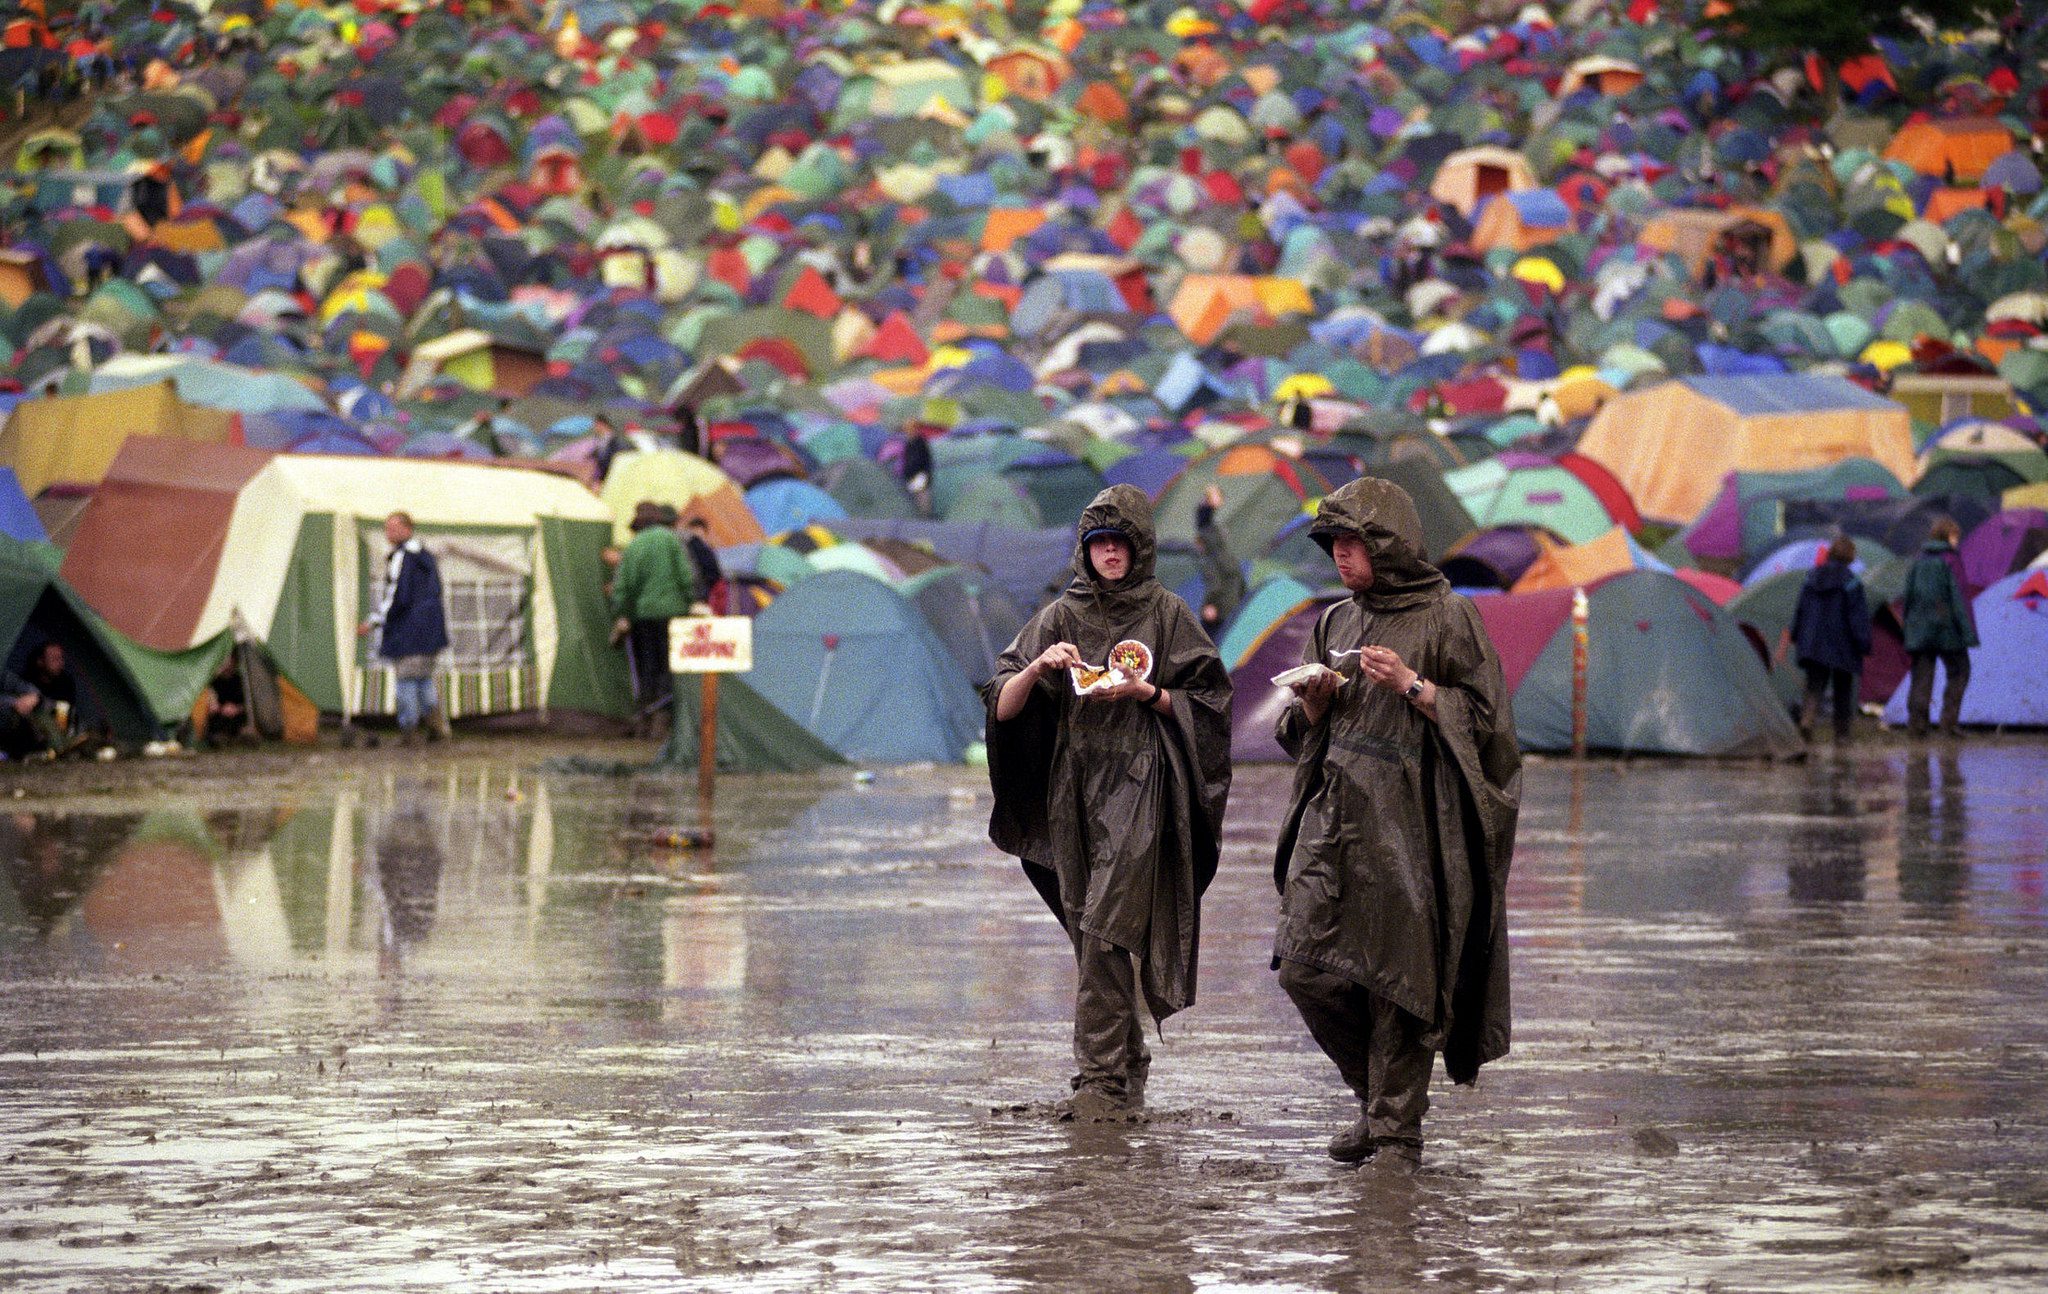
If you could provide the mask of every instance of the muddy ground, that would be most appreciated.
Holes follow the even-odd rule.
[[[1406,1184],[1362,1177],[1323,1158],[1347,1101],[1266,969],[1275,905],[1268,854],[1285,790],[1283,769],[1241,769],[1223,869],[1207,900],[1200,1004],[1164,1027],[1146,1122],[1076,1128],[1042,1110],[1065,1087],[1071,967],[1062,937],[1014,866],[986,845],[983,775],[952,768],[727,781],[713,851],[687,848],[696,808],[690,781],[557,775],[538,764],[564,747],[469,741],[429,753],[254,754],[12,775],[0,789],[0,1287],[18,1290],[1207,1290],[2039,1288],[2048,1283],[2048,800],[2048,744],[1991,739],[1955,747],[1879,744],[1795,766],[1532,763],[1514,881],[1516,1049],[1469,1090],[1438,1083],[1426,1173]],[[638,758],[631,746],[577,745],[576,753]]]

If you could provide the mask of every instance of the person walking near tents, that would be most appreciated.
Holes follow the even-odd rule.
[[[1862,585],[1851,568],[1857,549],[1850,536],[1836,536],[1826,551],[1826,559],[1804,579],[1788,633],[1806,680],[1800,722],[1801,735],[1806,738],[1818,716],[1823,693],[1832,690],[1834,739],[1839,744],[1849,740],[1857,691],[1857,678],[1872,647],[1870,615]]]
[[[1154,578],[1156,541],[1149,498],[1131,485],[1116,485],[1098,494],[1080,517],[1072,580],[1062,596],[1031,619],[999,658],[997,675],[985,686],[990,778],[996,799],[989,834],[998,847],[1020,858],[1030,880],[1066,930],[1076,957],[1073,1096],[1064,1111],[1081,1120],[1111,1118],[1143,1104],[1151,1060],[1144,1038],[1145,1013],[1162,1020],[1195,1001],[1200,899],[1216,870],[1228,788],[1231,680],[1191,609]],[[1084,671],[1118,665],[1132,675],[1120,683],[1106,678],[1084,696],[1075,692]]]
[[[377,653],[391,663],[395,676],[396,719],[402,743],[413,740],[424,718],[430,738],[446,738],[450,729],[435,688],[434,669],[437,657],[450,645],[437,561],[416,536],[413,518],[401,510],[385,518],[384,533],[390,548],[385,575],[385,592],[380,608],[358,627],[359,636],[381,628]]]
[[[1924,737],[1928,732],[1935,666],[1938,661],[1945,675],[1941,721],[1943,734],[1956,736],[1962,703],[1971,673],[1968,651],[1980,643],[1961,583],[1959,554],[1960,528],[1954,520],[1944,517],[1936,521],[1920,555],[1909,570],[1903,592],[1902,639],[1911,661],[1908,707],[1909,734]]]
[[[687,537],[685,542],[696,579],[696,593],[699,600],[711,605],[714,611],[722,613],[727,609],[720,604],[724,598],[719,587],[725,578],[720,560],[715,549],[709,540],[709,522],[702,515],[690,517],[686,523]]]
[[[623,639],[627,642],[637,705],[635,725],[650,731],[665,731],[671,720],[672,677],[668,665],[669,620],[689,614],[694,597],[691,563],[674,529],[678,514],[669,506],[645,500],[637,505],[629,527],[635,533],[623,553],[612,584],[615,641]]]
[[[1474,607],[1423,559],[1422,529],[1411,497],[1391,482],[1361,477],[1323,500],[1309,534],[1331,554],[1350,598],[1324,611],[1303,651],[1303,667],[1316,666],[1278,721],[1277,740],[1297,761],[1293,793],[1274,861],[1282,908],[1273,961],[1283,987],[1361,1105],[1361,1116],[1329,1143],[1331,1158],[1404,1175],[1420,1166],[1427,1090],[1438,1050],[1454,1083],[1472,1083],[1480,1066],[1507,1053],[1510,1034],[1505,892],[1520,795],[1520,761],[1501,665]]]
[[[1203,593],[1200,619],[1212,637],[1220,637],[1247,596],[1246,582],[1241,568],[1231,549],[1227,533],[1216,515],[1223,501],[1220,489],[1212,485],[1196,508],[1196,546],[1199,554]]]

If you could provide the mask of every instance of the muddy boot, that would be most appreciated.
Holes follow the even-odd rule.
[[[417,728],[405,728],[398,731],[397,738],[397,746],[409,749],[417,746],[420,741],[420,736]]]
[[[1797,722],[1798,733],[1803,741],[1811,741],[1813,728],[1818,715],[1819,705],[1819,696],[1809,693],[1803,701]]]
[[[1353,1164],[1361,1163],[1375,1155],[1376,1145],[1365,1116],[1361,1115],[1357,1120],[1334,1136],[1328,1144],[1328,1155],[1338,1163]]]
[[[1422,1147],[1419,1143],[1384,1141],[1378,1143],[1371,1160],[1364,1170],[1378,1177],[1405,1178],[1413,1176],[1421,1170]]]
[[[1080,1123],[1103,1122],[1121,1120],[1127,1112],[1127,1105],[1111,1093],[1095,1087],[1085,1087],[1076,1091],[1072,1097],[1058,1103],[1055,1109],[1059,1120]]]
[[[436,706],[425,715],[425,728],[428,741],[444,741],[452,739],[452,728],[444,707]]]

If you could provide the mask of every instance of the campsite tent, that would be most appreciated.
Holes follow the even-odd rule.
[[[761,542],[766,536],[736,483],[711,461],[679,450],[665,449],[621,454],[613,463],[600,495],[614,521],[613,541],[622,544],[630,537],[629,524],[637,505],[645,500],[674,506],[684,518],[703,517],[707,523],[710,542],[717,546]]]
[[[1537,182],[1533,168],[1522,154],[1496,146],[1482,146],[1453,152],[1440,164],[1429,190],[1431,197],[1457,208],[1464,217],[1470,219],[1486,199],[1496,195],[1537,188]]]
[[[47,550],[9,538],[0,538],[0,658],[7,670],[18,673],[41,644],[53,641],[64,647],[68,669],[77,680],[78,700],[73,722],[74,731],[105,729],[123,742],[144,742],[156,734],[156,718],[143,687],[128,667],[114,641],[76,593],[53,569]]]
[[[2048,566],[2038,566],[2010,574],[1979,594],[1972,605],[1981,644],[1970,652],[1971,675],[1959,719],[1966,724],[2005,727],[2048,727],[2048,675],[2041,666],[2048,658]],[[1888,725],[1901,726],[1907,722],[1906,701],[1911,679],[1901,678],[1885,706],[1884,720]],[[1938,666],[1931,713],[1939,715],[1947,682],[1945,669]]]
[[[1658,571],[1633,571],[1612,577],[1589,590],[1587,740],[1591,748],[1633,754],[1784,757],[1803,746],[1769,679],[1763,661],[1735,620],[1682,580]],[[1502,658],[1512,696],[1518,740],[1526,750],[1569,750],[1572,734],[1572,635],[1569,624],[1570,590],[1559,589],[1537,594],[1482,597],[1474,601]]]
[[[1821,467],[1789,472],[1728,472],[1724,477],[1719,494],[1680,535],[1685,548],[1698,558],[1730,562],[1745,568],[1781,545],[1787,534],[1785,503],[1792,500],[1834,500],[1903,498],[1905,489],[1887,468],[1867,458],[1854,457]]]
[[[762,697],[741,675],[726,675],[718,685],[715,759],[720,772],[808,772],[846,760]],[[676,717],[656,764],[678,769],[696,769],[700,751],[701,694],[693,684],[675,689]]]
[[[386,552],[381,522],[392,510],[408,510],[440,564],[453,645],[439,677],[450,716],[563,708],[620,716],[629,708],[623,660],[605,641],[610,618],[602,599],[602,553],[611,523],[603,505],[572,480],[542,472],[452,461],[276,455],[234,446],[198,446],[142,437],[125,445],[82,520],[65,559],[64,574],[113,626],[158,652],[184,652],[232,628],[260,643],[280,672],[326,712],[387,714],[395,707],[393,674],[354,629],[377,603]]]
[[[1605,468],[1581,455],[1567,454],[1556,460],[1510,451],[1443,473],[1444,484],[1460,499],[1477,526],[1487,528],[1519,524],[1544,527],[1572,543],[1587,543],[1617,525],[1633,531],[1641,522],[1625,491]]]
[[[15,407],[0,430],[0,462],[14,471],[23,492],[32,499],[53,484],[93,485],[101,480],[124,442],[131,436],[155,436],[217,444],[240,441],[236,414],[184,403],[170,380],[96,394],[51,397],[25,401]]]
[[[885,583],[851,571],[823,571],[786,591],[755,619],[755,667],[747,683],[805,729],[847,758],[887,763],[924,761],[957,762],[982,729],[982,706],[959,664],[909,600]]]
[[[1798,253],[1798,241],[1785,216],[1772,209],[1739,205],[1725,208],[1674,208],[1646,221],[1638,238],[1638,245],[1680,257],[1692,277],[1700,278],[1716,257],[1725,257],[1736,272],[1782,271]]]
[[[1297,602],[1289,612],[1272,621],[1232,674],[1231,753],[1233,760],[1255,762],[1286,762],[1288,757],[1275,738],[1276,723],[1293,696],[1290,689],[1272,686],[1272,677],[1301,663],[1304,646],[1312,636],[1317,620],[1332,599],[1318,597]]]
[[[911,599],[934,632],[945,645],[969,681],[978,686],[995,676],[998,658],[1030,617],[987,573],[975,568],[948,564],[911,576],[898,586],[904,596]]]
[[[1597,413],[1578,445],[1578,452],[1606,466],[1620,480],[1646,517],[1689,523],[1711,503],[1729,471],[1790,471],[1826,466],[1851,457],[1871,458],[1903,482],[1916,475],[1909,419],[1904,408],[1842,378],[1810,374],[1735,377],[1690,377],[1614,397]]]
[[[940,559],[988,570],[992,579],[1021,609],[1037,609],[1067,585],[1076,541],[1072,528],[1015,529],[987,523],[955,523],[919,520],[890,520],[855,517],[836,522],[834,528],[842,538],[900,540],[930,548]]]

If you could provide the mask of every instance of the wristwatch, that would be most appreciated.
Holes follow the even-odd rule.
[[[1403,698],[1413,701],[1417,700],[1421,697],[1426,681],[1418,673],[1409,686],[1402,691]]]

